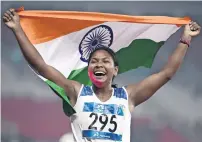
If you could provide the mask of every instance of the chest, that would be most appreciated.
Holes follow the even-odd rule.
[[[92,130],[108,132],[114,133],[115,132],[120,132],[123,123],[124,125],[125,121],[127,121],[128,116],[127,107],[129,106],[126,106],[127,104],[120,100],[114,99],[109,99],[111,100],[106,103],[103,103],[96,101],[91,98],[87,98],[89,99],[82,99],[79,101],[78,102],[79,105],[75,108],[77,113],[77,120],[81,127],[86,130]]]

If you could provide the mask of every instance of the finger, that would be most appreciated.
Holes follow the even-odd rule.
[[[3,21],[5,22],[9,22],[9,19],[7,17],[3,16]]]
[[[194,21],[190,21],[189,25],[192,25],[190,24]]]
[[[200,27],[195,21],[193,24],[193,29],[195,30],[199,30],[200,28]]]
[[[2,18],[4,22],[7,22],[7,20],[5,16],[2,17],[4,18]]]
[[[195,29],[193,25],[191,25],[190,28],[191,32],[192,31]]]
[[[190,24],[190,29],[193,31],[197,30],[197,23],[196,22],[192,22],[191,26]]]
[[[10,9],[9,10],[13,16],[16,14],[15,9],[12,8]]]
[[[189,24],[190,31],[191,30],[193,30],[193,23],[195,22],[191,21]]]
[[[9,10],[5,12],[9,15],[9,18],[10,20],[13,19],[13,16]]]
[[[200,29],[200,27],[196,22],[194,26],[198,29]]]
[[[189,26],[191,26],[193,22],[192,20],[189,24]]]
[[[6,13],[4,13],[4,15],[7,19],[11,19],[9,18],[10,16]]]
[[[193,20],[190,24],[190,26],[192,26],[197,22],[193,22]]]

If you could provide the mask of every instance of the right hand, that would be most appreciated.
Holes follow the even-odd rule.
[[[15,11],[15,9],[10,9],[6,11],[3,16],[3,20],[7,26],[8,27],[13,30],[16,30],[20,28],[21,27],[20,24],[20,20],[19,16]]]

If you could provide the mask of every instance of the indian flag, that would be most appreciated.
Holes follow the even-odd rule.
[[[20,11],[19,13],[22,27],[29,39],[44,59],[46,63],[54,67],[58,70],[68,79],[75,80],[86,85],[91,85],[91,82],[88,77],[87,70],[87,61],[90,54],[94,49],[104,46],[113,49],[116,53],[119,63],[119,74],[123,74],[129,71],[140,67],[151,68],[153,62],[156,54],[165,41],[180,28],[181,25],[187,24],[191,21],[187,18],[160,16],[133,16],[113,14],[89,12],[65,11],[39,11],[36,10],[32,11]],[[54,83],[39,75],[38,76],[42,79],[63,99],[64,112],[69,116],[75,112],[70,103],[63,89],[58,86]]]

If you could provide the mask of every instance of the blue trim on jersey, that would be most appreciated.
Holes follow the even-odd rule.
[[[125,90],[122,88],[114,88],[114,96],[118,98],[121,98],[127,100],[127,96]]]
[[[118,141],[122,141],[122,135],[120,135],[113,133],[105,132],[101,132],[93,130],[83,130],[82,132],[82,136],[87,138],[94,139],[100,139],[109,140]]]
[[[90,86],[84,86],[81,92],[80,96],[92,96],[93,94],[93,92]]]
[[[127,100],[127,96],[125,90],[122,88],[114,88],[114,95],[112,96],[116,96],[114,97],[119,98]],[[84,86],[81,92],[80,96],[92,96],[93,95],[93,91],[90,86]]]
[[[123,106],[121,106],[114,104],[101,104],[93,102],[86,102],[84,103],[83,112],[92,112],[96,113],[109,114],[115,115],[124,116],[124,110]]]

